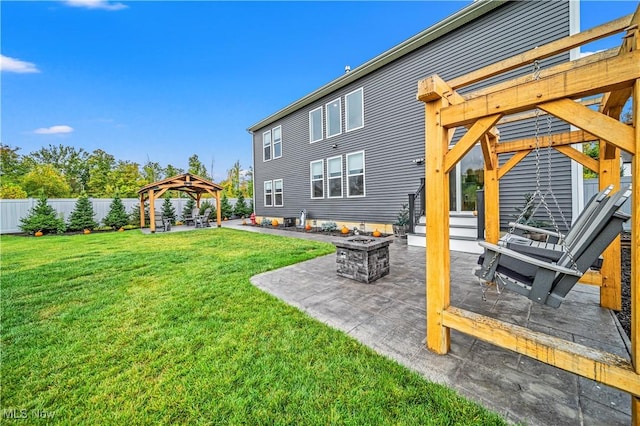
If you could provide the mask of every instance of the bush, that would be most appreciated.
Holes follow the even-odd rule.
[[[189,198],[185,206],[182,211],[182,218],[191,217],[192,212],[195,207],[196,207],[196,203],[194,199],[190,197]]]
[[[266,218],[262,218],[260,225],[263,227],[267,227],[272,225],[272,219]]]
[[[136,227],[140,227],[140,207],[137,203],[129,216],[129,225]],[[145,225],[149,225],[150,221],[149,217],[149,207],[147,202],[145,202]]]
[[[99,225],[93,220],[94,214],[92,203],[91,203],[86,195],[81,195],[78,199],[73,210],[70,215],[67,228],[72,231],[80,231],[86,229],[92,230]]]
[[[128,224],[129,220],[126,210],[119,196],[116,195],[110,205],[110,209],[108,214],[103,220],[104,224],[116,230]]]
[[[233,213],[233,209],[230,204],[226,195],[224,192],[221,198],[221,215],[222,219],[228,218],[232,218],[231,217]]]
[[[164,201],[162,207],[162,217],[165,219],[169,219],[171,222],[171,224],[175,225],[176,218],[176,214],[175,209],[172,203],[170,198],[164,198]]]
[[[243,217],[248,216],[252,212],[246,204],[246,202],[243,194],[241,192],[238,196],[236,203],[234,206],[233,210],[233,214],[239,217]]]
[[[65,226],[64,221],[51,206],[48,205],[46,196],[42,195],[39,199],[37,205],[32,209],[27,217],[20,219],[21,223],[20,228],[25,232],[32,234],[38,231],[45,233],[63,233],[65,230]]]
[[[323,222],[321,226],[322,231],[327,232],[329,232],[337,230],[337,224],[334,222]]]

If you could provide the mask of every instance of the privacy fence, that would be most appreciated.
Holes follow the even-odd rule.
[[[0,233],[4,234],[9,233],[17,233],[21,232],[19,227],[20,223],[20,219],[26,217],[39,200],[36,197],[27,199],[4,199],[0,200]],[[48,204],[67,221],[77,202],[77,198],[71,198],[67,199],[48,199]],[[94,220],[100,224],[109,212],[110,206],[113,200],[104,198],[90,198],[95,215]],[[170,199],[175,210],[177,219],[182,218],[182,213],[188,201],[188,198],[173,198]],[[132,213],[135,207],[139,205],[139,200],[136,198],[123,198],[121,200],[126,209],[127,213]],[[164,199],[156,200],[155,207],[156,211],[161,211]],[[201,201],[209,201],[215,206],[217,201],[213,198],[206,198]],[[229,204],[233,207],[236,201],[236,198],[229,198]]]

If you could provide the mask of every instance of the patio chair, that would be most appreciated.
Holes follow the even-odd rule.
[[[159,212],[155,212],[155,231],[158,232],[165,232],[170,230],[170,221],[166,219],[163,218],[161,213]]]
[[[561,254],[557,261],[545,260],[504,247],[484,242],[479,243],[486,250],[482,266],[475,274],[483,280],[496,282],[511,290],[524,295],[535,302],[557,308],[580,278],[609,245],[622,231],[622,226],[631,216],[619,210],[632,193],[627,189],[618,192],[602,201],[594,213],[574,231],[574,240],[566,249],[557,251]],[[526,272],[533,267],[534,274]]]
[[[184,217],[184,223],[185,225],[189,225],[191,224],[195,226],[196,222],[196,218],[198,217],[199,213],[199,208],[195,207],[196,208],[193,208],[190,214]]]
[[[209,221],[209,217],[211,213],[211,208],[207,208],[204,212],[204,213],[205,214],[196,216],[195,222],[195,226],[196,228],[201,227],[208,227],[210,226]]]

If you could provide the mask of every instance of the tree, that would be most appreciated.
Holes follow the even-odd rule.
[[[43,148],[30,154],[30,158],[37,164],[42,165],[50,165],[62,175],[71,189],[72,194],[79,194],[86,189],[87,184],[89,177],[89,169],[87,161],[89,156],[83,148],[77,149],[73,147],[61,145],[56,146],[50,145],[46,148]]]
[[[131,214],[129,216],[129,224],[135,226],[140,226],[140,205],[136,204],[133,209]],[[149,210],[149,206],[147,201],[144,205],[145,221],[145,225],[149,225],[150,221]]]
[[[189,198],[186,204],[184,208],[183,207],[182,216],[183,218],[188,217],[190,217],[194,208],[196,207],[196,203],[194,199],[190,197]]]
[[[184,170],[180,168],[176,168],[176,167],[170,164],[164,169],[164,174],[166,178],[168,178],[179,175],[184,174]]]
[[[109,179],[109,174],[114,167],[116,163],[115,157],[102,150],[98,149],[92,152],[87,161],[89,175],[87,187],[87,195],[95,197],[102,197],[109,196],[113,193],[107,193],[107,187]]]
[[[107,215],[103,220],[104,224],[116,230],[128,224],[129,219],[124,206],[119,196],[116,195],[110,205],[110,209]]]
[[[20,147],[12,148],[8,145],[0,144],[0,178],[3,184],[14,184],[19,185],[23,177],[29,170],[29,165],[23,161],[23,159],[19,153]]]
[[[225,193],[222,194],[220,206],[221,212],[221,217],[224,218],[229,218],[232,216],[233,210],[231,206]]]
[[[92,204],[86,195],[81,195],[76,202],[74,210],[71,213],[68,222],[67,229],[74,231],[78,231],[86,229],[92,230],[98,226],[98,225],[93,218],[95,214],[93,208]]]
[[[248,209],[248,207],[245,200],[244,195],[240,192],[237,199],[236,203],[233,208],[233,214],[239,217],[242,217],[247,216],[251,213]]]
[[[175,208],[174,207],[172,203],[170,198],[166,197],[164,200],[162,207],[162,214],[163,218],[171,220],[171,224],[175,224],[176,216]]]
[[[48,164],[37,165],[28,173],[24,176],[22,187],[30,197],[36,197],[42,194],[48,198],[61,198],[68,197],[71,193],[71,188],[61,174],[52,166]]]
[[[137,191],[146,184],[140,173],[139,164],[127,161],[118,161],[118,162],[115,168],[108,173],[108,182],[106,188],[105,188],[108,194],[113,194],[115,193],[123,197],[129,197],[133,198],[137,197]]]
[[[27,193],[18,185],[14,183],[2,183],[0,186],[0,199],[23,199],[28,197]]]
[[[148,161],[142,168],[142,176],[146,184],[155,182],[163,179],[163,170],[159,163],[155,162]]]
[[[210,179],[207,173],[206,167],[201,162],[196,154],[195,154],[188,158],[188,173],[199,176],[206,179]]]
[[[63,233],[65,230],[65,226],[64,221],[51,206],[48,205],[46,196],[42,195],[41,194],[35,207],[31,209],[28,216],[20,219],[21,223],[20,228],[25,232],[32,234],[38,231],[45,233]]]

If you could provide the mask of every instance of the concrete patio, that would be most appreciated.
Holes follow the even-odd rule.
[[[509,421],[537,425],[627,425],[631,422],[630,395],[451,330],[451,351],[446,355],[435,355],[425,348],[426,325],[425,316],[425,249],[406,245],[397,239],[390,247],[391,273],[369,285],[337,276],[335,253],[253,277],[253,284],[331,326],[341,330],[380,353],[419,373],[427,379],[448,385],[467,397],[501,414]],[[629,360],[629,342],[612,311],[600,308],[597,287],[578,285],[570,293],[567,301],[558,309],[538,305],[519,295],[504,291],[499,295],[493,287],[484,292],[472,272],[478,256],[457,252],[451,252],[452,305],[497,318],[622,356]],[[339,238],[310,233],[294,232],[241,225],[240,221],[223,222],[224,227],[326,241]]]

